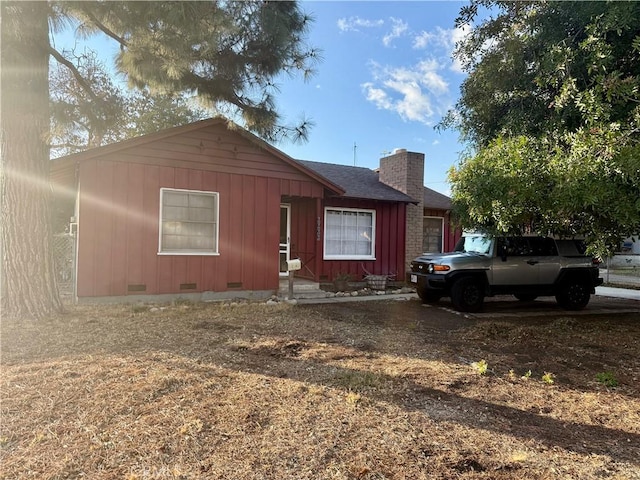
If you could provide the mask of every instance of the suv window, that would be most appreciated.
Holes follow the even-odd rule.
[[[470,235],[461,237],[457,243],[454,250],[456,252],[471,252],[483,254],[489,254],[491,246],[491,239],[485,236],[481,235]]]
[[[498,249],[499,255],[514,256],[557,256],[557,249],[554,240],[547,237],[503,237],[498,239]]]
[[[553,239],[548,237],[529,237],[528,239],[533,253],[532,254],[536,256],[558,256],[557,248]]]
[[[518,256],[532,256],[532,250],[527,238],[521,237],[502,237],[498,239],[498,252],[502,255],[506,255],[507,257]]]
[[[583,240],[575,239],[571,239],[569,240],[557,240],[556,242],[561,255],[566,256],[580,256],[585,255],[587,248],[586,244]]]

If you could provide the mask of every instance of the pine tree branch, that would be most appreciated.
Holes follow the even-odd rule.
[[[119,43],[121,47],[121,49],[128,46],[128,44],[125,39],[119,36],[105,25],[97,19],[98,18],[89,11],[87,9],[85,13],[90,19],[94,24],[97,27],[105,34],[113,39]]]
[[[54,57],[58,62],[68,68],[74,77],[78,82],[82,88],[86,91],[93,100],[98,101],[99,99],[94,92],[90,85],[74,65],[61,54],[56,50],[52,47],[49,47],[49,51],[50,55]]]

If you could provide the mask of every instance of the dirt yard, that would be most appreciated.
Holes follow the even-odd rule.
[[[411,301],[374,301],[316,306],[185,304],[156,308],[137,306],[76,307],[63,316],[39,323],[2,323],[0,474],[3,479],[604,479],[640,479],[640,314],[574,316],[563,313],[536,318],[470,319]]]

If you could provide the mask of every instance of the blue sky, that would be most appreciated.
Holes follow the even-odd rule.
[[[463,37],[465,30],[454,28],[454,21],[461,7],[469,2],[454,1],[329,1],[301,1],[301,8],[315,19],[309,31],[308,44],[321,50],[323,59],[317,66],[317,74],[305,83],[302,77],[281,77],[276,102],[285,123],[296,123],[303,116],[315,123],[305,144],[283,142],[275,146],[294,158],[372,168],[378,167],[380,158],[400,148],[425,154],[425,186],[449,195],[449,186],[446,181],[448,169],[455,164],[463,147],[459,142],[457,131],[438,132],[433,128],[456,102],[464,75],[451,56],[456,41]],[[78,42],[99,51],[108,66],[112,64],[118,46],[104,38],[94,38],[87,42]],[[75,41],[70,31],[53,38],[58,48],[74,46]]]
[[[295,158],[350,165],[377,168],[380,158],[398,147],[425,154],[425,186],[448,195],[447,171],[456,162],[463,147],[459,142],[457,131],[438,132],[433,128],[456,102],[464,75],[451,56],[454,44],[466,32],[454,28],[455,18],[465,2],[451,1],[309,1],[302,4],[303,9],[315,18],[308,41],[323,50],[323,60],[318,66],[316,75],[306,84],[301,78],[283,81],[277,103],[285,120],[295,122],[303,113],[315,123],[306,144],[282,143],[277,147]]]

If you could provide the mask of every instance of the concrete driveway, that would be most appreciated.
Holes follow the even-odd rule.
[[[464,314],[474,318],[492,318],[525,316],[529,317],[540,316],[554,316],[563,315],[574,316],[640,313],[640,300],[593,295],[590,302],[585,309],[578,311],[568,311],[559,306],[554,297],[540,297],[533,301],[525,302],[519,301],[511,296],[498,296],[485,299],[485,304],[482,313]],[[439,308],[451,308],[451,304],[444,298]],[[460,313],[450,310],[455,313]]]
[[[594,315],[640,313],[640,291],[623,289],[611,289],[607,287],[598,287],[596,295],[592,295],[590,303],[581,311],[568,311],[558,306],[554,297],[540,297],[533,301],[525,302],[519,301],[512,296],[499,296],[486,298],[483,311],[476,313],[465,313],[454,311],[449,298],[444,298],[435,305],[422,305],[416,294],[392,294],[376,296],[338,297],[331,298],[299,300],[299,304],[343,304],[345,308],[349,308],[349,304],[358,303],[372,304],[372,309],[380,301],[384,300],[396,303],[394,309],[409,312],[413,315],[430,310],[430,313],[445,317],[453,315],[468,318],[496,318],[519,317],[553,316],[568,315],[575,316]],[[620,298],[622,295],[629,298]]]
[[[596,288],[596,295],[604,297],[619,298],[625,299],[640,300],[640,290],[623,288],[617,288],[601,286]]]

